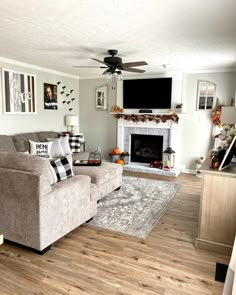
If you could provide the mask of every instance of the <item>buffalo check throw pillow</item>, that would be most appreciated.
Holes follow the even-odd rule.
[[[51,165],[54,169],[57,177],[57,181],[59,182],[68,178],[72,177],[73,175],[72,169],[69,161],[67,157],[62,157],[64,158],[59,158],[55,160],[51,161],[50,160]]]
[[[69,137],[69,141],[71,152],[75,153],[80,152],[80,147],[81,135],[70,135]]]

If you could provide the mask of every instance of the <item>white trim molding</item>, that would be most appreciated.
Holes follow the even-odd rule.
[[[26,63],[14,60],[3,57],[0,56],[0,62],[1,62],[17,66],[24,67],[30,69],[36,70],[53,74],[57,75],[74,79],[79,80],[80,77],[75,75],[70,74],[58,71],[51,69],[38,66],[31,64]]]

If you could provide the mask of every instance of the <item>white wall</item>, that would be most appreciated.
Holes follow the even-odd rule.
[[[109,159],[109,153],[116,145],[116,128],[117,120],[109,113],[113,105],[115,105],[116,95],[111,89],[110,84],[108,86],[108,110],[104,111],[97,111],[95,101],[95,94],[96,88],[102,86],[107,85],[106,79],[86,79],[79,81],[80,97],[79,105],[80,113],[80,131],[84,134],[86,142],[86,150],[91,151],[89,152],[96,151],[100,146],[102,151],[101,152],[103,159]]]
[[[77,78],[48,71],[35,67],[29,66],[23,66],[5,63],[0,61],[0,67],[33,74],[36,75],[37,114],[33,115],[20,114],[18,115],[3,114],[2,83],[2,76],[0,79],[0,134],[15,134],[24,132],[53,130],[58,132],[67,130],[64,124],[64,115],[69,114],[68,105],[62,105],[63,96],[58,93],[58,110],[44,110],[43,83],[48,83],[55,84],[59,81],[69,89],[74,89],[73,95],[76,99],[73,104],[73,114],[79,115],[79,126],[77,130],[84,133],[86,142],[86,149],[89,151],[96,151],[99,146],[102,150],[102,158],[109,159],[108,154],[117,144],[117,120],[109,113],[112,106],[116,105],[116,93],[112,91],[110,86],[105,79],[97,79],[77,80]],[[182,165],[188,170],[195,170],[195,160],[201,156],[206,156],[208,152],[212,147],[213,138],[212,133],[213,127],[210,110],[200,111],[196,111],[197,87],[198,80],[205,80],[214,82],[217,86],[216,91],[220,103],[226,105],[230,105],[231,99],[235,97],[236,81],[236,72],[220,72],[218,73],[209,73],[185,74],[183,79],[182,73],[173,75],[173,103],[179,102],[183,102],[183,114],[180,114],[180,120],[178,126],[178,163]],[[97,111],[95,107],[95,92],[96,88],[104,85],[108,85],[108,111]],[[118,101],[120,101],[121,90],[118,86]]]
[[[180,115],[180,128],[179,137],[180,153],[179,157],[187,169],[195,169],[195,160],[201,156],[206,156],[210,148],[213,148],[213,126],[211,118],[212,110],[196,110],[197,90],[197,86],[198,80],[207,80],[216,83],[216,97],[218,97],[220,104],[230,105],[231,99],[235,97],[236,81],[236,72],[220,72],[218,73],[207,73],[189,74],[185,74],[183,89],[183,103],[184,105],[183,110],[185,114]]]
[[[177,163],[185,167],[185,171],[191,170],[195,170],[195,160],[201,156],[206,156],[208,152],[212,147],[213,140],[212,131],[213,125],[211,119],[211,115],[212,111],[208,110],[204,111],[196,111],[197,89],[197,84],[198,80],[205,80],[214,82],[217,86],[216,91],[220,103],[229,105],[231,100],[235,96],[236,82],[236,72],[221,72],[219,73],[209,73],[185,74],[184,76],[180,73],[170,74],[173,78],[173,89],[172,98],[173,104],[183,102],[183,114],[179,115],[180,119],[177,129],[178,138],[177,145]],[[90,80],[80,80],[80,128],[85,134],[88,149],[92,151],[96,150],[98,146],[102,147],[103,157],[108,159],[108,154],[117,143],[116,138],[116,120],[109,113],[112,106],[116,104],[113,96],[111,96],[111,90],[109,89],[108,101],[109,103],[109,111],[95,111],[95,88],[106,84],[106,81],[102,79],[92,79]],[[118,101],[117,105],[121,106],[121,100],[122,86],[119,85],[117,95]]]
[[[79,86],[78,79],[72,76],[59,74],[51,72],[46,72],[42,69],[29,65],[28,67],[5,63],[0,61],[0,68],[5,68],[36,75],[36,92],[37,114],[22,114],[12,115],[3,113],[2,69],[1,69],[0,74],[0,134],[14,134],[35,131],[47,131],[51,130],[56,131],[65,131],[66,127],[64,124],[64,116],[70,113],[79,115]],[[44,110],[44,101],[43,84],[46,83],[55,84],[59,81],[63,82],[62,85],[66,85],[68,90],[74,89],[73,95],[76,99],[73,103],[73,111],[69,112],[68,104],[62,104],[63,96],[58,92],[58,110]],[[57,90],[61,90],[59,86]]]

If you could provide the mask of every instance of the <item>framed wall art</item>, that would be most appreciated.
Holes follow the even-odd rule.
[[[179,103],[175,104],[174,112],[175,111],[177,113],[182,113],[183,105],[183,103]]]
[[[107,86],[103,86],[96,89],[96,110],[108,110],[107,99]]]
[[[44,109],[46,109],[57,110],[58,108],[57,88],[57,85],[50,84],[46,83],[44,83]]]
[[[198,81],[197,100],[197,110],[209,110],[213,109],[215,104],[216,88],[216,84],[212,82],[200,80]]]
[[[36,76],[31,74],[16,71],[7,69],[2,69],[3,91],[3,100],[4,114],[36,114]]]

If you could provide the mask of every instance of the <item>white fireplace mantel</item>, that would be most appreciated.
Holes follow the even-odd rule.
[[[175,151],[176,147],[177,126],[178,125],[170,120],[165,121],[167,122],[161,122],[157,124],[156,123],[152,121],[144,122],[134,122],[126,120],[122,118],[118,119],[117,120],[117,145],[121,151],[128,150],[130,153],[130,138],[128,143],[127,141],[127,129],[131,130],[128,133],[142,134],[163,135],[167,136],[167,145],[172,147]],[[169,132],[165,132],[164,129],[167,131]]]

